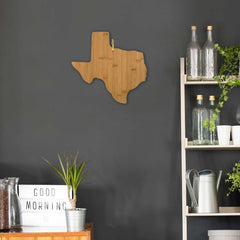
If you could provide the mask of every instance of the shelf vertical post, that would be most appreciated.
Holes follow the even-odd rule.
[[[185,177],[186,171],[186,152],[185,145],[186,137],[186,133],[185,106],[185,84],[184,84],[186,80],[185,69],[185,65],[184,58],[180,58],[180,95],[181,99],[180,104],[181,104],[180,109],[181,113],[181,169],[182,175],[181,173],[182,179],[182,240],[187,240],[187,224],[186,205],[187,207],[186,200],[186,181]]]

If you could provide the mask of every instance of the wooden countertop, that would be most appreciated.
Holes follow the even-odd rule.
[[[7,235],[8,237],[19,236],[23,236],[21,237],[28,236],[35,236],[33,235],[40,236],[46,236],[46,235],[50,236],[54,235],[55,236],[59,235],[64,236],[85,236],[91,232],[93,228],[93,224],[92,222],[90,223],[86,223],[85,228],[86,229],[80,232],[67,232],[66,228],[64,227],[31,227],[26,226],[22,227],[22,230],[20,231],[12,232],[14,231],[8,232],[0,232],[0,236],[5,236]]]

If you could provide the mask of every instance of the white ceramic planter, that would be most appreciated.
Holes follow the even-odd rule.
[[[83,231],[85,228],[86,209],[87,208],[77,208],[76,210],[68,209],[65,210],[66,218],[67,231],[70,232],[74,232]]]
[[[218,125],[217,128],[218,137],[219,145],[229,145],[230,143],[230,136],[231,126],[229,125]]]
[[[233,145],[240,145],[240,125],[236,125],[238,126],[232,126],[232,137]]]

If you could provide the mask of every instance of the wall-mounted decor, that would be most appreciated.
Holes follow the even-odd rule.
[[[112,95],[112,96],[117,102],[125,104],[127,103],[127,96],[130,90],[132,90],[137,87],[141,83],[146,81],[147,68],[144,62],[144,56],[142,52],[136,51],[129,51],[120,49],[110,45],[109,40],[109,32],[92,32],[91,53],[91,58],[90,62],[72,62],[73,67],[80,73],[84,81],[88,83],[92,83],[93,79],[96,78],[103,80],[105,84],[107,89]]]

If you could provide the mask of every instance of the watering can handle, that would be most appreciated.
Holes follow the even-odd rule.
[[[187,169],[186,176],[186,183],[189,193],[191,199],[193,203],[194,208],[195,207],[199,206],[198,205],[195,194],[194,193],[192,185],[190,181],[190,176],[191,172],[193,172],[195,176],[199,177],[199,174],[197,170],[193,169],[189,169],[188,171]]]
[[[222,174],[222,170],[220,170],[217,181],[217,183],[216,188],[218,192],[219,187]]]

